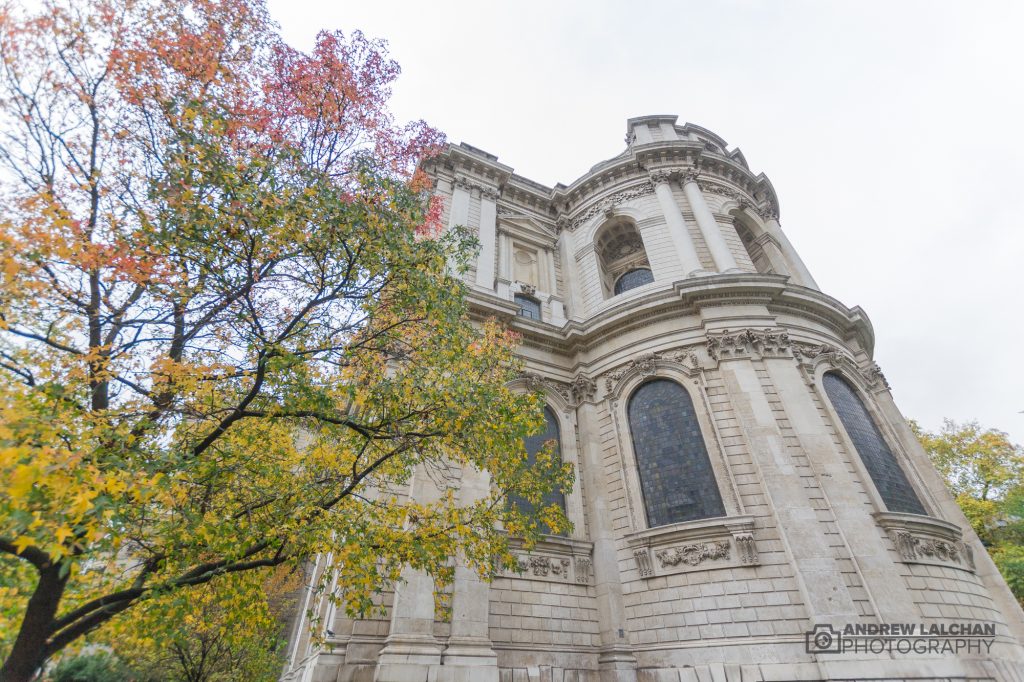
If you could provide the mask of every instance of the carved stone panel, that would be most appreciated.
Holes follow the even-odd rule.
[[[588,584],[592,582],[591,570],[592,562],[592,543],[568,538],[550,536],[537,543],[531,551],[521,550],[514,550],[518,560],[518,565],[514,570],[502,572],[502,576],[549,582]]]
[[[960,528],[953,524],[931,517],[912,514],[887,512],[875,514],[875,518],[886,531],[901,561],[905,563],[912,563],[950,566],[973,572],[975,568],[974,554],[969,544],[964,542]]]
[[[632,548],[639,576],[645,578],[692,571],[755,565],[760,564],[753,532],[753,518],[748,516],[736,517],[724,517],[669,525],[646,530],[627,536],[627,541]]]

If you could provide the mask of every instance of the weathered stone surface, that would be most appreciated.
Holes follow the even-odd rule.
[[[520,570],[481,583],[466,571],[456,572],[454,601],[457,623],[436,622],[428,581],[415,576],[389,601],[391,620],[353,621],[323,607],[318,610],[342,654],[330,656],[297,643],[285,679],[301,680],[308,669],[343,680],[545,682],[755,682],[838,679],[1024,679],[1024,616],[892,401],[885,378],[873,357],[875,336],[865,314],[822,293],[778,223],[778,200],[766,177],[752,173],[742,155],[702,127],[678,124],[675,117],[649,116],[628,121],[627,151],[565,186],[543,188],[471,147],[455,146],[426,166],[447,206],[446,224],[464,224],[480,237],[481,253],[468,274],[473,304],[483,315],[503,314],[522,335],[526,369],[519,388],[542,390],[559,422],[562,456],[577,467],[577,485],[564,497],[574,536],[550,539],[522,556]],[[694,413],[666,426],[680,444],[704,441],[703,475],[716,486],[725,515],[649,528],[628,402],[637,389],[656,378],[674,381],[689,393]],[[810,653],[805,636],[815,625],[993,623],[997,634],[990,650],[968,656]],[[857,449],[881,438],[889,451],[871,465],[898,466],[926,514],[892,513]],[[878,437],[850,436],[822,384],[827,372],[841,375],[864,405],[859,428],[877,427]],[[540,321],[514,315],[517,292],[540,302]],[[615,294],[620,276],[647,268],[654,280]],[[483,494],[487,481],[475,477],[467,496]],[[693,504],[681,494],[666,506]],[[680,507],[669,518],[694,518]]]

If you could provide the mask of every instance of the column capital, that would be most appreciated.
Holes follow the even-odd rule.
[[[649,171],[650,180],[653,185],[657,186],[661,184],[668,184],[674,176],[678,173],[678,169],[665,168]]]

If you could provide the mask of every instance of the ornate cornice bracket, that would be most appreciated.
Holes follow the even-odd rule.
[[[706,347],[710,357],[718,362],[734,359],[758,359],[766,357],[790,357],[791,344],[787,331],[780,329],[745,329],[733,331],[726,329],[719,332],[709,332]]]

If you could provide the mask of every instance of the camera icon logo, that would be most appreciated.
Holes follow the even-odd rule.
[[[816,624],[811,632],[805,632],[806,644],[806,651],[809,653],[840,653],[842,650],[842,635],[829,624]]]

